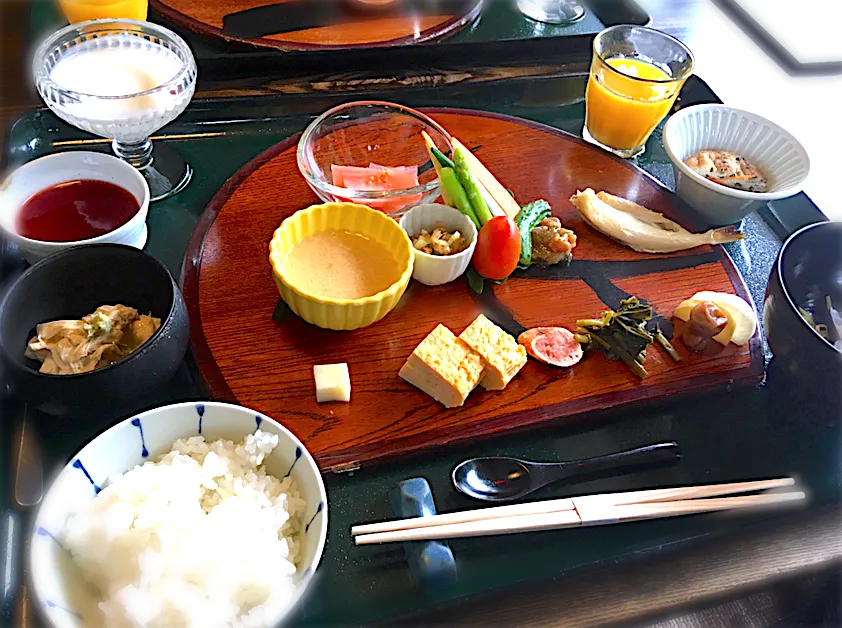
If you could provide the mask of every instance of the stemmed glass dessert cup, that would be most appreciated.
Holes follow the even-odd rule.
[[[139,170],[149,185],[152,201],[164,199],[184,189],[192,177],[192,169],[177,151],[166,145],[153,145],[150,137],[158,130],[178,117],[188,105],[195,90],[197,68],[192,52],[182,38],[164,27],[146,22],[126,19],[101,19],[70,25],[49,36],[36,50],[33,65],[34,80],[41,97],[55,114],[77,128],[112,140],[113,152]],[[75,72],[72,88],[66,84],[68,73],[55,70],[69,60]],[[86,78],[82,56],[94,52],[100,53]],[[134,57],[132,65],[124,64],[129,57]],[[141,92],[131,86],[141,85]],[[121,86],[130,92],[122,94]]]

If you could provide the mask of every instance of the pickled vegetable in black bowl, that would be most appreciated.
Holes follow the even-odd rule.
[[[768,284],[763,309],[763,323],[769,345],[774,355],[774,362],[794,378],[799,387],[812,394],[838,402],[842,377],[842,343],[838,343],[842,331],[836,327],[837,317],[842,311],[842,223],[824,222],[807,226],[793,234],[784,244],[773,267]]]
[[[83,417],[117,408],[130,412],[142,405],[143,396],[173,377],[183,360],[189,338],[189,322],[181,292],[166,267],[153,257],[135,248],[113,244],[98,244],[75,247],[53,254],[28,269],[14,281],[0,303],[0,356],[15,394],[32,406],[52,415]],[[88,372],[71,374],[52,374],[40,372],[41,363],[24,355],[38,324],[68,319],[79,320],[105,305],[123,305],[160,319],[160,325],[154,333],[130,354],[109,366]]]

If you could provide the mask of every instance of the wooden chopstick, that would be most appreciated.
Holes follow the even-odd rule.
[[[504,517],[542,514],[574,510],[573,499],[598,500],[611,505],[617,505],[674,500],[678,498],[691,499],[766,490],[794,485],[792,477],[767,480],[662,489],[651,489],[631,492],[598,494],[584,497],[558,499],[469,510],[426,517],[421,517],[387,521],[353,526],[350,531],[353,536],[394,531],[487,520]]]
[[[678,499],[687,500],[767,490],[795,485],[795,479],[786,477],[777,479],[684,487],[638,491],[632,492],[598,495],[593,497],[604,498],[615,505],[638,504],[655,502],[672,501]]]
[[[618,506],[596,500],[591,496],[581,498],[583,508],[576,510],[564,510],[547,513],[510,516],[409,529],[402,529],[356,536],[355,541],[357,545],[470,537],[516,533],[575,527],[582,525],[599,525],[618,522],[667,517],[740,508],[768,506],[805,499],[804,492],[779,493],[658,503],[631,504]]]
[[[592,508],[586,508],[577,502],[577,511],[581,518],[583,525],[599,525],[617,522],[659,518],[725,510],[767,506],[802,500],[807,496],[801,490],[784,493],[770,493],[755,495],[677,501],[671,502],[633,504]]]
[[[505,517],[548,513],[574,510],[573,502],[570,498],[550,500],[476,509],[430,516],[387,521],[376,523],[356,525],[351,528],[351,535],[359,535],[392,531],[486,520]]]
[[[574,509],[555,512],[512,516],[419,528],[360,535],[355,537],[356,544],[361,545],[381,543],[468,537],[507,534],[513,532],[527,532],[581,526],[581,519]]]

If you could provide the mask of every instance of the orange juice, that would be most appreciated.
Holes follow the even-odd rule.
[[[619,150],[631,150],[644,144],[651,133],[669,112],[684,80],[675,80],[663,69],[647,61],[635,58],[611,58],[605,61],[595,56],[586,92],[586,127],[591,136],[601,144]]]
[[[89,20],[109,18],[120,18],[140,20],[146,20],[148,8],[148,0],[59,0],[60,9],[71,24]]]

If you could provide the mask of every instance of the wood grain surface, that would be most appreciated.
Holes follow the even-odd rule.
[[[295,159],[296,139],[291,137],[246,165],[212,200],[195,231],[186,257],[184,282],[199,365],[215,397],[235,401],[279,419],[304,441],[323,469],[365,463],[552,420],[568,420],[597,410],[718,386],[757,382],[763,370],[758,337],[745,347],[730,346],[715,357],[690,355],[677,343],[685,361],[676,364],[655,346],[647,352],[648,379],[641,381],[618,362],[609,362],[596,352],[571,369],[558,369],[530,361],[504,392],[474,391],[464,407],[448,410],[397,377],[398,370],[416,345],[440,322],[459,334],[488,303],[477,300],[462,279],[433,289],[413,282],[396,310],[371,327],[351,332],[332,332],[313,327],[294,317],[278,324],[271,318],[279,298],[271,277],[267,246],[272,234],[284,218],[318,200],[298,173]],[[496,302],[522,326],[551,325],[573,326],[577,318],[599,315],[609,305],[616,307],[624,289],[654,304],[658,312],[669,315],[681,300],[702,289],[735,292],[748,299],[746,289],[724,252],[706,247],[666,256],[641,255],[608,239],[585,224],[567,199],[575,190],[590,186],[632,199],[674,217],[671,195],[634,167],[558,130],[494,114],[432,109],[432,116],[477,154],[522,203],[538,198],[547,198],[562,221],[580,235],[574,262],[568,267],[531,270],[493,289]],[[316,404],[312,365],[347,361],[354,389],[351,403]],[[380,144],[389,144],[389,136],[380,135]]]
[[[393,46],[437,41],[454,34],[472,22],[479,15],[479,2],[468,2],[455,13],[410,13],[398,11],[373,15],[346,9],[340,19],[329,19],[327,23],[321,25],[316,9],[323,10],[330,4],[341,7],[336,1],[311,3],[307,0],[222,0],[210,2],[206,0],[151,0],[150,5],[157,14],[173,24],[213,38],[260,47],[284,50],[328,50]],[[306,10],[313,14],[312,21],[306,20]],[[285,16],[289,16],[290,22],[285,22]],[[343,5],[353,5],[352,0]]]

